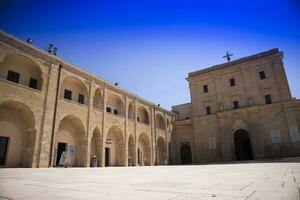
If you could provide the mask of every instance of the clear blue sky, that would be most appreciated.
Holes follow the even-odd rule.
[[[293,97],[300,98],[300,0],[278,0],[224,1],[191,1],[187,0],[179,1],[173,0],[125,1],[103,0],[95,1],[59,1],[55,0],[47,1],[18,0],[20,1],[0,0],[0,25],[2,29],[22,39],[29,37],[33,39],[35,45],[44,49],[48,43],[53,43],[59,48],[58,53],[60,57],[84,69],[112,82],[119,82],[120,86],[133,92],[142,97],[169,109],[173,105],[191,101],[187,82],[185,78],[188,72],[194,71],[224,62],[223,56],[227,50],[234,53],[234,59],[253,54],[276,47],[285,52],[284,62]]]

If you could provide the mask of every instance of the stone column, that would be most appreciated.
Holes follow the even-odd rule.
[[[84,164],[88,167],[90,167],[90,158],[91,144],[91,140],[93,132],[92,133],[93,125],[93,105],[93,98],[94,86],[94,82],[95,81],[91,80],[89,85],[89,89],[88,110],[87,127],[87,132],[86,136],[87,140],[86,153],[86,164]]]
[[[151,129],[151,136],[150,140],[151,146],[151,166],[156,164],[156,135],[156,130],[155,113],[155,108],[151,108],[150,118],[151,120],[150,119]]]
[[[128,166],[128,96],[125,96],[125,125],[124,123],[125,127],[124,129],[125,131],[125,149],[124,147],[125,151],[125,159],[124,166]]]
[[[103,93],[103,107],[102,124],[102,144],[100,148],[101,148],[100,151],[101,158],[99,159],[101,159],[100,163],[101,167],[105,167],[105,150],[106,134],[106,127],[105,129],[106,123],[105,124],[106,118],[106,94],[107,90],[106,86],[104,86]]]
[[[134,165],[137,166],[138,166],[138,143],[137,128],[137,103],[135,98],[134,100],[134,115],[133,113],[134,121],[134,132],[135,148],[135,155],[134,153],[135,158],[134,161],[135,161]]]

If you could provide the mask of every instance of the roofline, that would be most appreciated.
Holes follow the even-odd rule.
[[[203,69],[196,71],[188,73],[188,77],[187,79],[193,76],[194,76],[208,72],[224,68],[234,65],[236,65],[245,62],[260,58],[272,55],[279,53],[281,53],[283,57],[283,52],[279,52],[279,49],[277,48],[273,48],[273,49],[249,56],[245,57],[243,57],[239,59],[226,63],[224,63],[212,66],[208,68]]]
[[[47,52],[37,47],[32,44],[30,44],[6,32],[2,29],[0,29],[0,36],[2,35],[19,43],[32,50],[36,51],[49,59],[48,62],[51,61],[56,61],[57,64],[62,64],[73,68],[79,72],[85,74],[85,75],[98,80],[103,83],[106,84],[115,90],[119,91],[119,92],[127,94],[138,100],[142,101],[142,102],[159,110],[167,113],[171,115],[174,115],[174,113],[155,104],[123,88],[119,86],[116,86],[112,83],[104,79],[97,75],[91,73],[85,70],[80,68],[75,65],[68,62],[57,56],[50,54]],[[18,49],[17,47],[12,45],[8,43],[8,45],[13,46],[13,47]]]

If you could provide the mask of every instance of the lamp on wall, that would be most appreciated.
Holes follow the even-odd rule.
[[[33,42],[31,38],[28,38],[26,42],[30,44],[34,43]]]
[[[120,84],[117,82],[115,82],[115,86],[118,86]]]

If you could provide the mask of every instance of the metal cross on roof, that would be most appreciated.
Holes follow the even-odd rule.
[[[232,56],[234,55],[232,54],[227,51],[225,56],[222,57],[225,58],[226,58],[229,63],[231,59],[231,55]]]

